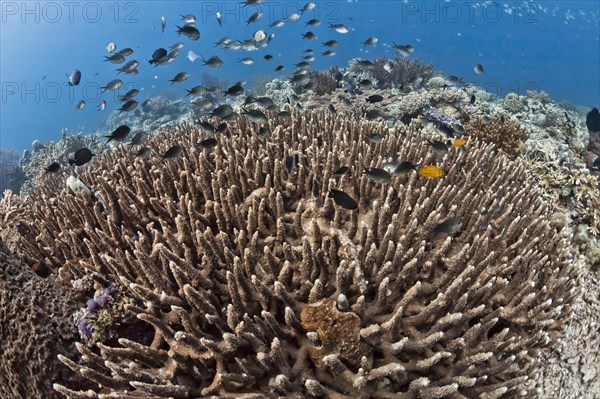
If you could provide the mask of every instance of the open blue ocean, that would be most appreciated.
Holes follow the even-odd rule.
[[[31,147],[33,141],[59,140],[62,129],[83,133],[102,132],[107,116],[121,105],[117,98],[132,88],[139,89],[138,102],[158,94],[185,98],[186,90],[212,77],[228,83],[244,80],[249,88],[254,81],[276,78],[287,79],[307,48],[314,48],[316,56],[311,69],[323,69],[336,65],[345,67],[352,58],[371,59],[383,56],[394,58],[393,43],[415,47],[408,57],[435,65],[433,70],[460,77],[503,98],[509,91],[524,95],[529,90],[545,91],[555,100],[593,107],[600,103],[600,54],[599,1],[511,1],[507,2],[445,1],[357,1],[317,1],[313,9],[301,13],[304,2],[267,1],[255,6],[232,1],[1,1],[0,72],[1,76],[0,147],[22,151]],[[223,37],[241,41],[251,39],[258,29],[274,36],[268,45],[255,51],[226,50],[214,44]],[[125,59],[139,61],[138,75],[117,74],[116,69],[124,65],[105,61],[111,41],[117,46],[114,52],[130,47],[134,52]],[[152,66],[148,62],[157,48],[168,48],[177,42],[184,43],[179,56],[167,65]],[[176,33],[186,23],[181,17],[188,14],[195,16],[200,38],[194,41]],[[200,58],[192,63],[188,57],[190,51],[206,59],[217,54],[225,64],[219,69],[203,66]],[[333,57],[320,56],[326,49],[322,43],[329,40],[340,41]],[[125,84],[118,90],[101,93],[101,88],[117,77]],[[188,81],[171,85],[169,81],[179,72],[189,72]],[[70,86],[68,76],[76,69],[82,72],[78,86]],[[346,35],[336,32],[329,24],[343,24],[350,30]],[[258,11],[263,16],[253,24],[245,22]],[[378,42],[370,47],[363,44],[368,37],[376,37]],[[314,41],[301,38],[309,30],[317,36]],[[485,68],[485,74],[476,74],[473,68],[478,63]],[[320,26],[306,26],[310,19],[319,19]],[[251,57],[254,64],[246,65],[238,60]],[[282,27],[270,27],[277,20],[285,21]],[[97,105],[106,100],[106,109],[100,112]],[[76,106],[83,99],[85,107],[77,111]],[[221,13],[222,28],[214,16]],[[273,71],[279,64],[286,68],[280,72]],[[273,60],[263,60],[265,54],[273,55]],[[165,21],[164,33],[161,24],[161,16]]]

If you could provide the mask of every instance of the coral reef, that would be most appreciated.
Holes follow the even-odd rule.
[[[84,388],[79,378],[63,365],[56,361],[57,355],[73,356],[77,352],[75,345],[78,335],[71,318],[75,308],[75,300],[72,292],[62,285],[61,281],[55,277],[41,278],[28,267],[11,256],[4,244],[0,240],[0,337],[0,397],[9,399],[42,398],[54,399],[63,396],[52,390],[52,383],[56,382]]]
[[[272,99],[275,104],[281,109],[283,109],[284,105],[288,104],[288,100],[296,96],[292,83],[288,81],[281,80],[277,79],[273,79],[272,81],[266,84],[266,96]]]
[[[378,89],[385,89],[400,88],[411,85],[418,86],[421,82],[429,80],[433,74],[433,65],[424,63],[417,59],[413,61],[407,58],[396,58],[389,60],[385,57],[372,60],[373,66],[367,68],[356,62],[350,62],[349,70],[350,76],[345,78],[358,87],[361,79],[368,78],[376,82],[374,87]],[[388,72],[384,66],[388,61],[391,62],[392,69]]]
[[[311,83],[315,84],[314,94],[318,96],[326,95],[330,94],[338,88],[340,87],[343,75],[342,71],[337,67],[331,67],[324,71],[318,71],[314,70],[308,71],[308,75]]]
[[[0,193],[2,193],[6,190],[10,190],[14,193],[18,194],[25,180],[25,175],[19,163],[20,156],[17,151],[6,149],[0,149]]]
[[[49,179],[39,195],[1,210],[0,215],[23,211],[25,216],[9,222],[22,238],[11,243],[24,259],[45,264],[67,280],[89,271],[100,274],[132,298],[123,308],[144,324],[144,337],[122,327],[118,340],[89,345],[79,344],[81,359],[69,355],[60,358],[70,369],[100,386],[86,392],[67,384],[54,385],[58,391],[72,398],[106,397],[111,392],[120,397],[182,398],[214,395],[221,397],[410,397],[433,398],[534,395],[535,389],[524,384],[538,367],[538,349],[558,339],[574,295],[572,259],[563,236],[548,224],[547,208],[523,171],[488,144],[471,142],[468,151],[453,150],[439,162],[412,127],[389,130],[385,125],[318,114],[293,114],[290,122],[268,119],[269,136],[260,139],[257,126],[242,118],[230,124],[231,135],[216,136],[219,145],[209,150],[194,145],[205,137],[189,124],[153,136],[147,144],[158,154],[177,143],[185,147],[181,158],[157,163],[118,149],[77,170],[77,176],[107,201],[97,201],[91,196],[76,196]],[[391,150],[399,159],[440,166],[447,172],[443,179],[431,180],[412,174],[393,177],[391,184],[375,184],[354,166],[381,167]],[[328,193],[331,188],[340,188],[358,200],[359,211],[347,211],[334,204]],[[453,236],[436,233],[436,226],[449,217],[460,218],[464,228]],[[332,174],[342,165],[351,165],[352,174],[336,177]],[[298,157],[296,170],[288,170],[284,162],[291,155]],[[379,145],[366,139],[370,133],[384,137]],[[331,320],[339,320],[340,330],[333,331]]]
[[[86,147],[93,151],[96,154],[100,153],[104,148],[101,137],[96,135],[84,135],[71,133],[64,129],[61,134],[61,139],[57,142],[41,143],[37,140],[32,143],[32,152],[25,151],[20,163],[27,179],[23,185],[22,190],[23,194],[29,194],[44,180],[45,170],[51,163],[58,162],[63,167],[67,167],[69,158],[73,156],[73,153],[81,148]]]
[[[513,157],[522,151],[523,147],[523,142],[527,139],[528,135],[527,131],[523,129],[520,123],[502,115],[500,116],[491,118],[485,123],[481,118],[475,119],[465,125],[465,132],[471,137],[488,142],[492,142],[499,148],[507,154]]]
[[[515,93],[511,92],[506,95],[502,104],[503,108],[510,113],[515,114],[519,113],[527,109],[526,103],[522,97]]]
[[[121,113],[114,111],[107,118],[104,131],[110,132],[122,125],[127,125],[134,131],[155,131],[162,127],[170,127],[174,126],[181,120],[194,121],[195,115],[190,104],[187,100],[179,98],[170,98],[164,95],[159,95],[145,99],[147,102],[145,106],[141,106],[133,112]]]

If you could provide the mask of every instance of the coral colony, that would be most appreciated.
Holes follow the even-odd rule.
[[[174,129],[157,131],[145,143],[157,157],[178,145],[183,150],[166,160],[140,158],[118,147],[77,170],[77,177],[92,189],[77,192],[61,188],[57,175],[40,185],[38,195],[4,205],[4,228],[17,232],[10,245],[22,261],[46,265],[57,277],[47,284],[69,283],[80,296],[81,309],[66,307],[54,317],[76,330],[75,350],[65,343],[50,345],[48,351],[66,366],[53,380],[55,391],[70,398],[132,397],[173,398],[215,397],[248,398],[278,397],[393,398],[499,397],[536,394],[525,382],[534,374],[538,360],[535,352],[560,338],[574,295],[572,257],[563,237],[547,222],[548,209],[522,168],[492,145],[474,140],[467,148],[450,146],[443,157],[434,152],[415,124],[388,129],[385,124],[320,113],[293,112],[287,121],[267,112],[266,136],[244,115],[228,122],[228,133],[214,136],[216,146],[197,145],[210,137],[201,128],[185,123]],[[389,153],[397,160],[438,167],[444,175],[429,177],[424,173],[402,173],[389,169]],[[329,194],[335,189],[358,201],[356,209],[341,207]],[[389,181],[379,184],[357,165],[389,173]],[[14,391],[25,387],[5,365]],[[31,329],[32,340],[45,344],[38,330]],[[51,388],[36,384],[38,391],[51,396]],[[50,286],[45,297],[57,295]],[[368,139],[380,135],[379,144]],[[2,361],[16,361],[5,354]]]

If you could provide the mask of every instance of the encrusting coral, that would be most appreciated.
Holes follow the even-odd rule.
[[[196,398],[200,397],[243,398],[285,397],[294,398],[501,398],[535,395],[535,389],[523,385],[537,368],[536,350],[558,339],[573,296],[574,270],[563,237],[547,223],[547,209],[532,185],[524,182],[524,172],[490,145],[474,141],[439,158],[418,135],[414,126],[389,130],[385,125],[326,115],[293,113],[291,122],[268,117],[269,135],[258,137],[258,127],[242,117],[228,126],[231,133],[216,136],[219,145],[209,150],[195,144],[206,138],[201,131],[185,123],[175,130],[158,132],[147,144],[158,155],[177,143],[185,148],[181,157],[163,162],[133,157],[123,146],[78,169],[78,177],[103,197],[77,196],[64,189],[64,177],[52,176],[35,196],[14,206],[25,207],[27,217],[13,221],[21,235],[11,248],[31,262],[42,262],[66,279],[72,274],[99,273],[131,298],[124,311],[135,316],[146,328],[121,328],[118,339],[93,345],[79,344],[80,358],[61,356],[61,362],[99,386],[91,391],[55,384],[55,389],[71,398]],[[436,164],[447,173],[442,179],[429,179],[413,173],[394,176],[389,184],[377,184],[361,173],[363,167],[383,167],[391,150],[399,161],[409,160],[420,165]],[[341,189],[359,202],[355,212],[339,207],[328,194],[331,188]],[[448,218],[461,219],[462,229],[450,237],[435,228]],[[366,139],[372,133],[384,137],[379,145]],[[343,165],[351,167],[351,174],[333,175]],[[285,160],[296,158],[293,168]]]
[[[52,389],[52,382],[59,381],[73,385],[79,385],[78,377],[63,365],[55,361],[57,354],[72,356],[76,354],[75,343],[78,337],[77,330],[71,319],[72,315],[76,308],[73,294],[55,278],[42,279],[27,266],[10,255],[4,244],[0,239],[0,338],[0,398],[58,398],[62,396]]]

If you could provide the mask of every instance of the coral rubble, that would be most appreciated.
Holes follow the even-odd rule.
[[[117,340],[77,345],[82,357],[60,356],[65,365],[100,387],[86,392],[62,383],[54,388],[71,398],[128,397],[322,397],[427,398],[533,396],[536,390],[524,384],[537,368],[537,351],[559,338],[574,295],[574,270],[564,237],[548,224],[548,209],[533,184],[526,182],[524,170],[507,159],[490,144],[471,142],[466,151],[454,149],[439,161],[412,126],[389,129],[384,125],[323,114],[293,114],[290,122],[269,117],[267,138],[258,135],[258,127],[242,117],[229,124],[230,135],[216,135],[217,147],[208,150],[194,145],[207,137],[189,124],[153,136],[147,144],[157,154],[177,143],[185,147],[182,157],[164,162],[139,159],[120,148],[79,169],[76,175],[105,201],[59,189],[58,177],[50,178],[37,197],[0,209],[0,217],[9,210],[26,215],[9,222],[20,235],[11,248],[27,261],[43,263],[67,280],[88,271],[100,274],[130,298],[122,309],[146,328],[121,329]],[[363,167],[382,167],[389,153],[420,164],[438,164],[447,174],[437,181],[409,174],[395,176],[389,184],[377,184],[361,174]],[[358,199],[359,209],[353,212],[338,207],[327,194],[334,187]],[[436,233],[436,226],[449,217],[461,219],[463,230],[452,236]],[[333,176],[342,165],[350,166],[351,174]],[[384,137],[379,145],[366,139],[373,133]],[[297,160],[294,169],[287,166],[290,156]]]

